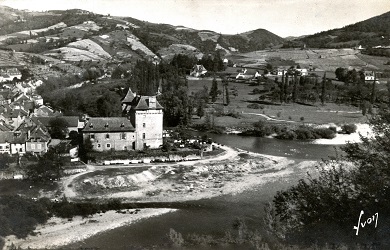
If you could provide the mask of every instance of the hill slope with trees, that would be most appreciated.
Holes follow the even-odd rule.
[[[307,47],[324,48],[340,48],[351,47],[359,45],[365,47],[382,46],[386,46],[390,45],[390,11],[383,14],[354,24],[352,24],[339,29],[334,29],[321,32],[291,41],[285,44],[287,46],[301,46],[305,43]]]

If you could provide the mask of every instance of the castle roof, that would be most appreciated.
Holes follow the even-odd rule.
[[[131,132],[135,131],[135,129],[131,123],[130,120],[125,117],[91,117],[87,122],[84,128],[83,127],[83,132]]]
[[[136,94],[132,92],[130,88],[129,89],[125,97],[123,98],[122,103],[131,103],[134,99],[136,96]]]
[[[128,92],[122,101],[122,105],[125,104],[123,110],[126,111],[130,111],[131,109],[136,110],[158,110],[163,109],[163,108],[157,100],[156,96],[143,96],[137,95],[131,91],[131,89],[130,88]]]
[[[164,108],[160,105],[155,96],[137,96],[135,99],[134,105],[134,109],[137,110],[141,110],[158,109],[162,109]]]

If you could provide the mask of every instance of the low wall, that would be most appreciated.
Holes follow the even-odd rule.
[[[106,160],[101,162],[97,162],[97,164],[108,165],[114,165],[119,164],[126,165],[133,164],[146,163],[167,162],[171,162],[188,161],[197,160],[201,159],[201,156],[194,154],[192,154],[187,156],[173,155],[165,156],[151,157],[147,157],[138,159],[134,159],[114,160]]]

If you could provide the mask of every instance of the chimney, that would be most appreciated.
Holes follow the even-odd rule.
[[[150,98],[149,96],[149,108],[156,108],[156,97],[155,96],[151,96]]]

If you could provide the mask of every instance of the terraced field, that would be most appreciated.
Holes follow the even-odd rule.
[[[305,67],[311,66],[327,71],[335,71],[336,68],[341,67],[349,68],[350,67],[360,69],[360,68],[383,69],[390,69],[390,66],[384,65],[388,60],[382,58],[370,56],[362,55],[359,50],[349,49],[317,49],[313,50],[309,49],[308,50],[294,49],[279,49],[277,50],[269,50],[257,51],[240,54],[243,57],[239,58],[235,57],[236,61],[246,64],[253,64],[250,66],[255,66],[264,65],[266,61],[274,58],[278,58],[281,60],[292,61]]]

